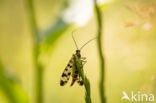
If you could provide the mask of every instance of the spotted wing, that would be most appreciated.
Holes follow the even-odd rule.
[[[64,70],[61,77],[60,81],[60,85],[63,86],[67,83],[70,77],[72,71],[73,65],[73,58],[71,58],[68,64]]]

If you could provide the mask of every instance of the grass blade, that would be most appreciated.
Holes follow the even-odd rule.
[[[86,103],[92,103],[91,100],[91,96],[90,87],[90,83],[88,79],[85,75],[83,69],[82,61],[77,58],[79,57],[75,56],[76,66],[80,74],[80,75],[82,78],[85,88],[86,92],[85,95],[85,99]]]

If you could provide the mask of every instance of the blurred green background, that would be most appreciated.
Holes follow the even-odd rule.
[[[129,93],[132,91],[136,92],[140,91],[144,93],[156,93],[156,26],[156,0],[121,0],[115,1],[103,0],[99,0],[99,4],[101,7],[103,18],[103,49],[106,63],[105,68],[106,66],[106,91],[107,103],[132,103],[130,102],[121,100],[123,90]],[[88,40],[96,36],[96,22],[93,4],[93,2],[89,0],[84,1],[82,0],[34,0],[35,16],[40,33],[39,35],[41,40],[41,53],[39,58],[44,66],[43,83],[43,93],[44,103],[85,103],[84,96],[85,89],[77,84],[70,88],[70,82],[62,88],[59,84],[61,75],[70,58],[76,49],[71,35],[72,31],[76,29],[74,35],[79,48]],[[35,74],[33,58],[33,39],[28,13],[29,6],[27,6],[27,0],[0,0],[0,59],[4,67],[3,70],[0,70],[1,74],[0,78],[0,103],[10,103],[9,99],[8,92],[12,91],[15,98],[22,99],[17,103],[35,103]],[[97,50],[96,41],[94,41],[89,44],[81,51],[81,55],[87,58],[87,64],[85,64],[84,69],[85,73],[90,81],[91,85],[91,97],[93,103],[100,103],[98,86],[99,80],[99,62]],[[77,9],[72,10],[75,6]],[[47,34],[47,42],[45,35]],[[69,12],[75,12],[72,14]],[[52,35],[58,35],[56,36],[50,36]]]

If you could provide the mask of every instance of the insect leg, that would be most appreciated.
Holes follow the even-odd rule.
[[[85,57],[81,57],[81,60],[85,60],[87,58]]]
[[[80,79],[76,82],[81,86],[83,85],[83,81],[80,75],[79,75],[78,79]]]
[[[87,61],[85,61],[86,59],[86,57],[81,57],[80,60],[81,60],[83,65],[86,64]]]
[[[84,66],[87,62],[88,61],[83,61],[82,59],[82,65]]]

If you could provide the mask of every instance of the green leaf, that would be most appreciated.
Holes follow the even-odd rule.
[[[63,21],[62,18],[59,18],[56,23],[44,32],[42,33],[40,38],[41,42],[41,49],[45,51],[48,51],[52,46],[55,41],[71,26],[71,24],[69,24]]]
[[[105,2],[100,4],[99,7],[101,10],[104,8],[114,4],[122,0],[111,0],[107,2]]]
[[[41,34],[39,38],[40,40],[41,46],[41,50],[46,51],[46,52],[52,50],[50,49],[54,46],[53,45],[58,38],[63,34],[64,34],[67,29],[68,31],[68,29],[71,25],[70,23],[66,23],[63,19],[63,15],[61,14],[64,14],[64,11],[69,8],[70,0],[66,0],[62,1],[62,5],[61,3],[62,7],[60,9],[59,13],[58,11],[59,15],[59,16],[56,21],[55,24],[53,24],[45,30],[44,31],[39,33],[40,34]]]
[[[27,94],[20,86],[20,85],[15,82],[16,81],[10,80],[10,78],[5,75],[4,68],[5,68],[0,60],[0,88],[4,94],[5,94],[8,99],[9,99],[10,103],[29,103],[28,95]]]

